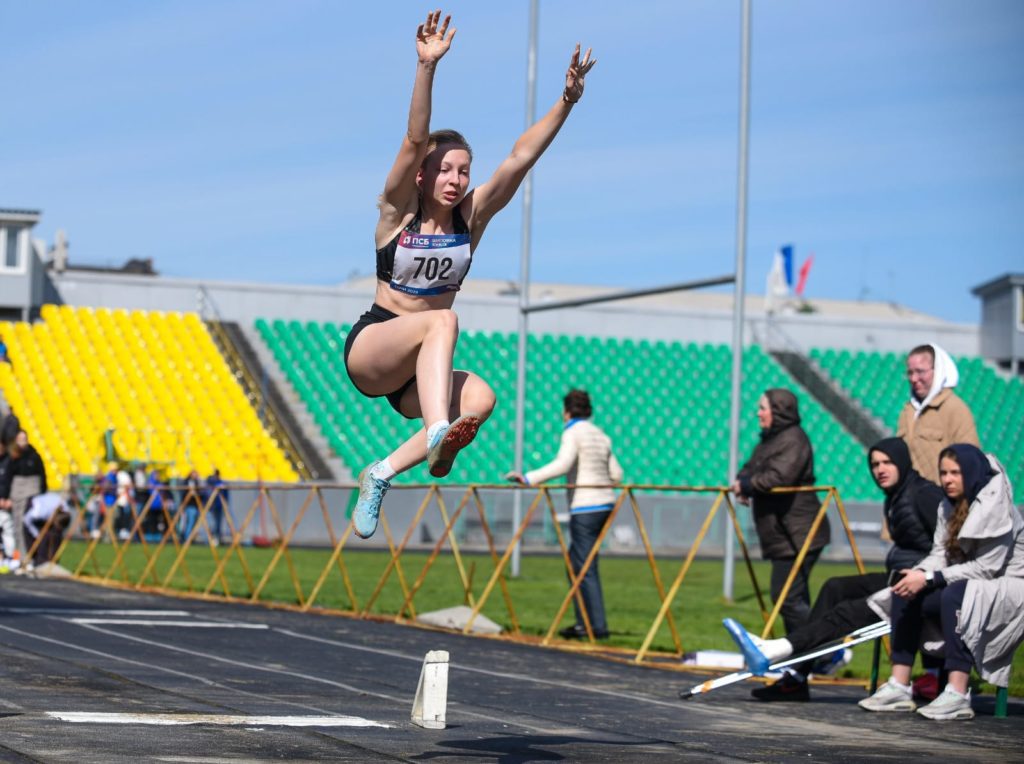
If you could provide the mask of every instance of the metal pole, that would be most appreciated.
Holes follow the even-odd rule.
[[[533,170],[527,174],[523,184],[522,209],[518,331],[514,458],[514,469],[521,473],[524,468],[525,401],[530,273]],[[539,0],[530,0],[526,111],[526,128],[532,127],[535,117]],[[513,491],[513,534],[518,529],[522,516],[522,491]],[[516,542],[511,559],[511,577],[520,576],[521,543]]]
[[[742,0],[742,31],[740,85],[740,113],[738,159],[737,216],[737,229],[732,342],[733,346],[731,390],[728,481],[734,478],[738,469],[738,457],[741,397],[745,279],[749,126],[750,52],[751,0]],[[723,596],[728,601],[732,601],[734,588],[734,533],[731,523],[725,523],[725,560],[723,578]]]

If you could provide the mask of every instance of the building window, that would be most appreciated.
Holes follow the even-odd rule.
[[[4,270],[22,271],[24,267],[22,250],[19,246],[21,237],[19,235],[22,229],[11,227],[2,227],[0,231],[0,266]]]

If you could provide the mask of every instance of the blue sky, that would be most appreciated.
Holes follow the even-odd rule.
[[[50,242],[57,227],[69,232],[72,261],[114,264],[131,257],[152,257],[164,275],[327,284],[372,271],[375,201],[404,129],[415,63],[414,32],[427,7],[404,1],[358,5],[327,0],[209,0],[102,2],[0,0],[0,67],[7,85],[0,139],[0,206],[43,209],[38,235]],[[748,260],[750,292],[761,292],[774,249],[794,243],[798,263],[816,254],[807,293],[813,297],[892,300],[955,321],[976,322],[980,311],[969,287],[1024,265],[1024,4],[1014,0],[821,2],[778,0],[754,6]],[[599,62],[588,79],[586,96],[535,171],[533,279],[637,287],[731,272],[734,258],[740,2],[635,0],[627,5],[542,0],[537,112],[541,113],[558,97],[572,44],[592,45]],[[485,180],[524,127],[528,2],[460,2],[448,6],[459,32],[436,80],[433,126],[459,128],[475,147],[474,181]],[[519,269],[521,207],[518,197],[491,225],[474,261],[473,276],[516,280]]]

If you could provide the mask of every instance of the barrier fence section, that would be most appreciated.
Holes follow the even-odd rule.
[[[227,507],[225,489],[174,488],[179,501],[169,501],[170,487],[154,489],[141,507],[131,502],[122,516],[120,533],[115,530],[116,507],[107,507],[99,523],[88,505],[74,500],[70,524],[52,560],[60,563],[73,539],[88,539],[73,572],[74,577],[95,583],[211,599],[271,603],[261,597],[274,572],[284,561],[294,593],[294,602],[272,603],[304,612],[314,608],[332,574],[339,576],[350,607],[343,609],[317,607],[322,611],[366,618],[385,618],[373,610],[392,575],[397,579],[403,601],[395,613],[385,616],[401,624],[417,617],[415,601],[435,563],[447,545],[470,615],[461,633],[468,634],[496,589],[500,589],[509,629],[497,638],[536,642],[538,637],[523,634],[505,574],[514,550],[543,506],[550,515],[569,586],[539,644],[567,649],[595,650],[598,646],[579,589],[618,513],[631,513],[651,572],[651,580],[660,604],[639,649],[600,646],[600,650],[637,663],[667,666],[654,658],[683,657],[682,641],[671,610],[717,514],[725,507],[743,557],[764,623],[762,637],[770,636],[776,619],[831,504],[835,505],[859,572],[865,571],[840,495],[834,485],[775,489],[776,493],[823,492],[825,496],[774,606],[767,608],[729,488],[721,486],[614,485],[617,494],[613,507],[591,551],[578,571],[574,571],[552,496],[575,486],[447,485],[462,492],[453,510],[449,510],[440,485],[396,486],[391,490],[427,489],[403,535],[397,542],[383,507],[380,516],[380,531],[386,539],[387,563],[368,597],[360,604],[345,557],[354,530],[349,517],[336,526],[324,494],[329,489],[359,490],[353,484],[253,484],[254,498],[238,524]],[[689,492],[714,498],[670,585],[666,589],[637,499],[638,492]],[[320,510],[331,552],[308,592],[303,589],[292,554],[292,540],[305,515]],[[497,547],[480,491],[518,491],[533,493],[533,499],[503,550]],[[474,593],[472,570],[468,571],[454,529],[467,510],[476,512],[494,570],[479,594]],[[433,505],[445,526],[413,579],[403,565],[414,532]],[[556,639],[557,628],[574,599],[579,606],[588,638],[580,644]],[[301,506],[286,529],[274,495],[296,491],[303,495]],[[210,516],[219,505],[231,541],[221,546],[210,526]],[[274,549],[262,571],[255,570],[245,551],[258,545]],[[667,624],[674,649],[668,653],[650,648],[662,624]],[[233,558],[245,583],[244,591],[233,591],[225,570]],[[59,516],[49,517],[29,551],[30,560]],[[125,561],[131,548],[139,549],[146,562],[134,571]],[[205,581],[193,576],[188,562],[212,569]],[[276,535],[271,539],[260,533],[269,514]],[[168,557],[171,565],[158,574],[158,564]],[[101,544],[109,544],[110,551],[100,555]],[[348,513],[335,507],[334,516]],[[162,527],[156,534],[143,531]],[[111,558],[103,567],[100,557]]]

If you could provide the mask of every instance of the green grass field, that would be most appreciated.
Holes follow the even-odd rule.
[[[671,609],[684,651],[703,649],[736,649],[721,625],[722,618],[734,617],[753,631],[764,625],[743,559],[737,561],[733,603],[722,598],[722,562],[713,560],[695,560]],[[647,559],[603,557],[599,566],[611,633],[609,645],[639,649],[661,605]],[[520,578],[505,580],[522,633],[533,635],[546,634],[567,592],[564,564],[559,556],[523,556]],[[356,600],[350,601],[338,565],[334,566],[314,602],[314,606],[361,612],[366,606],[390,559],[386,552],[346,550],[344,558]],[[169,547],[159,557],[145,583],[203,592],[217,569],[207,546],[191,548],[182,566],[167,580],[175,556]],[[466,596],[453,557],[445,552],[431,567],[413,601],[417,613],[466,603]],[[112,546],[98,545],[92,559],[82,570],[82,576],[110,576],[112,580],[136,583],[154,549],[131,544],[116,571],[111,569],[116,554]],[[237,555],[231,556],[223,571],[230,595],[249,598],[261,579],[276,550],[246,547],[241,550],[252,574],[251,587]],[[308,599],[331,554],[325,549],[291,549],[289,553],[304,599]],[[284,555],[260,592],[259,601],[295,604],[300,602]],[[392,572],[369,611],[382,616],[397,613],[404,599],[396,570]],[[462,561],[472,576],[472,596],[480,597],[495,567],[488,556],[465,554]],[[508,630],[513,625],[499,586],[495,587],[481,612]],[[868,678],[870,669],[871,645],[856,648],[854,661],[842,671],[843,676]],[[409,587],[418,579],[428,556],[423,553],[405,553],[401,560],[402,572]],[[813,592],[829,577],[856,573],[853,565],[819,563],[813,571]],[[1024,651],[1017,651],[1010,689],[1011,696],[1024,696]],[[659,561],[658,569],[666,590],[682,567],[682,556]],[[88,545],[78,541],[68,544],[60,564],[75,571]],[[668,625],[662,624],[650,649],[672,652],[673,644]],[[757,562],[754,569],[763,593],[767,598],[768,564]],[[558,627],[574,622],[571,605]],[[225,594],[220,578],[211,592]],[[783,634],[779,623],[775,636]]]

